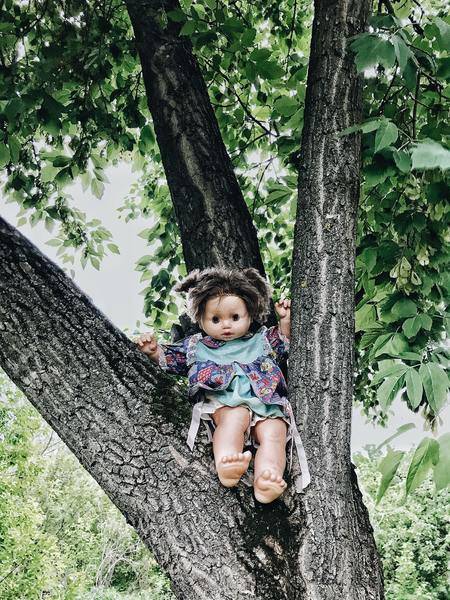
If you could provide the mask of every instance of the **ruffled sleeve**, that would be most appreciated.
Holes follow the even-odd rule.
[[[278,326],[273,326],[268,328],[266,332],[266,338],[272,349],[276,353],[277,361],[281,361],[287,359],[289,351],[289,338],[283,334]]]
[[[177,342],[169,344],[159,344],[160,351],[159,366],[165,371],[171,374],[177,375],[186,376],[192,363],[194,362],[196,345],[202,334],[194,334],[196,335],[189,336]]]

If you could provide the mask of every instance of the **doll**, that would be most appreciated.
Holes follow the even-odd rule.
[[[243,446],[252,444],[257,448],[254,463],[254,496],[260,503],[270,503],[281,495],[287,487],[283,477],[286,464],[286,444],[291,438],[297,449],[302,475],[296,489],[302,490],[309,484],[310,478],[304,450],[287,397],[287,386],[279,364],[288,355],[290,330],[290,300],[284,299],[274,304],[279,320],[278,326],[268,328],[261,326],[253,333],[254,323],[264,323],[270,309],[271,288],[255,268],[240,269],[210,268],[201,271],[195,270],[174,287],[175,291],[187,292],[187,312],[191,319],[199,325],[201,332],[187,337],[173,344],[159,344],[152,333],[142,334],[136,341],[139,348],[164,370],[172,374],[189,376],[189,397],[193,402],[193,414],[187,441],[192,450],[201,420],[208,424],[207,430],[212,443],[216,469],[220,482],[227,487],[234,487],[248,468],[253,454]]]

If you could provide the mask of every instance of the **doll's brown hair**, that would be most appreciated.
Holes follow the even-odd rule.
[[[255,268],[231,269],[220,267],[212,267],[202,270],[197,269],[188,274],[183,280],[174,287],[174,291],[187,292],[187,313],[192,320],[199,323],[204,313],[207,302],[210,298],[227,295],[234,295],[239,297],[243,300],[251,319],[263,324],[270,311],[270,302],[272,291],[271,287]]]

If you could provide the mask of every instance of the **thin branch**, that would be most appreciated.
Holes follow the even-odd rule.
[[[418,97],[420,89],[420,71],[417,76],[416,87],[414,101],[413,113],[412,120],[412,129],[413,139],[416,139],[416,127],[417,115]]]
[[[286,59],[286,74],[287,72],[289,59],[292,47],[293,33],[294,33],[296,16],[297,6],[297,0],[294,0],[294,7],[293,16],[290,28],[289,38],[288,51]]]
[[[272,136],[274,135],[264,124],[255,117],[253,115],[234,88],[234,84],[233,84],[228,76],[219,68],[219,71],[221,75],[228,83],[231,87],[232,91],[236,97],[239,103],[242,107],[249,118],[265,131],[267,135]],[[201,59],[210,64],[213,62],[205,57]]]

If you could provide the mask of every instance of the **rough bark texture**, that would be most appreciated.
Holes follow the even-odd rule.
[[[154,553],[157,560],[170,576],[176,596],[184,600],[235,600],[240,597],[261,600],[281,600],[297,598],[301,583],[297,565],[302,520],[297,510],[298,497],[292,487],[284,500],[269,506],[255,505],[249,476],[235,491],[220,486],[214,470],[210,446],[198,444],[193,454],[188,449],[185,442],[190,414],[185,392],[175,380],[160,371],[118,330],[99,312],[65,274],[17,231],[0,218],[0,366],[29,399],[97,481]]]
[[[211,266],[253,266],[264,273],[256,232],[222,139],[205,84],[188,37],[178,35],[182,24],[168,20],[166,13],[180,8],[178,0],[125,0],[134,30],[146,88],[148,102],[165,171],[180,230],[185,260],[189,270]]]
[[[350,52],[346,48],[346,38],[362,31],[369,12],[371,1],[341,0],[332,2],[316,1],[300,158],[299,196],[294,246],[293,282],[293,339],[290,360],[290,392],[304,434],[313,482],[301,502],[306,519],[298,560],[305,587],[302,599],[378,599],[383,597],[382,573],[367,512],[363,504],[351,463],[350,442],[353,384],[354,310],[354,269],[356,220],[360,181],[360,139],[358,135],[337,137],[336,133],[361,120],[362,98],[362,80],[357,77]]]

